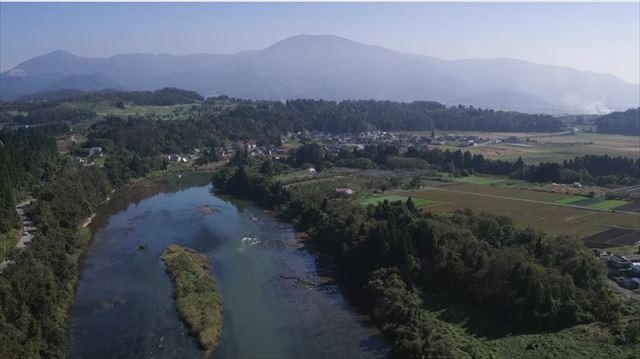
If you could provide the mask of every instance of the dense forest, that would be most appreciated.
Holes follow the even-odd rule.
[[[335,133],[358,132],[373,130],[395,131],[409,131],[438,129],[443,130],[493,131],[500,132],[555,132],[563,129],[562,121],[549,115],[520,113],[480,109],[469,106],[447,106],[434,102],[420,101],[408,103],[385,101],[352,101],[294,100],[285,102],[271,101],[253,101],[221,97],[204,99],[195,92],[169,88],[156,91],[135,91],[131,92],[109,91],[78,93],[71,91],[44,93],[17,101],[0,105],[0,123],[13,124],[28,124],[66,122],[76,123],[96,116],[91,110],[79,109],[87,105],[104,104],[123,109],[129,106],[164,106],[182,104],[193,104],[188,113],[188,119],[208,121],[223,127],[236,126],[236,136],[243,137],[251,136],[252,126],[267,130],[265,140],[293,131],[311,130]]]
[[[615,112],[602,116],[595,119],[596,129],[598,133],[616,134],[640,136],[640,108],[636,108],[634,109],[629,109],[623,112]]]
[[[57,149],[54,139],[45,135],[40,131],[23,129],[15,131],[0,131],[0,233],[5,233],[11,228],[17,227],[17,218],[15,210],[16,201],[35,185],[50,178],[55,169],[54,159],[57,155]]]
[[[41,186],[37,187],[34,194],[38,201],[32,213],[39,231],[34,240],[27,250],[18,251],[14,255],[15,263],[4,270],[0,279],[0,358],[65,358],[67,313],[72,303],[79,271],[80,260],[89,241],[89,232],[78,230],[78,226],[111,191],[111,187],[104,173],[96,167],[78,167],[70,162],[62,161],[60,170]]]
[[[406,155],[421,158],[451,173],[460,173],[464,175],[467,170],[486,174],[503,175],[531,182],[545,182],[566,183],[581,182],[587,184],[596,184],[601,186],[618,185],[628,185],[640,183],[640,159],[628,158],[619,156],[613,157],[606,155],[586,155],[562,162],[545,162],[534,165],[525,165],[521,158],[516,161],[493,160],[487,159],[480,154],[472,154],[468,151],[441,151],[437,149],[425,151],[409,150]]]
[[[263,172],[264,165],[259,166],[241,154],[213,177],[215,190],[257,200],[264,205],[275,209],[281,216],[312,236],[316,245],[340,263],[341,273],[350,284],[368,289],[368,308],[392,344],[392,356],[399,358],[438,357],[457,357],[459,352],[473,349],[459,346],[444,333],[433,333],[421,313],[421,291],[441,288],[473,305],[479,310],[487,312],[524,330],[545,330],[563,328],[576,324],[597,321],[613,323],[619,315],[619,310],[604,281],[604,267],[593,254],[576,239],[565,237],[552,238],[540,232],[517,230],[506,217],[460,211],[450,216],[437,216],[417,211],[410,198],[407,202],[387,202],[365,208],[345,198],[333,196],[316,197],[285,188]]]
[[[232,118],[247,119],[260,119],[283,131],[313,130],[334,133],[359,132],[373,130],[392,131],[390,130],[405,131],[430,130],[436,128],[442,130],[464,130],[510,132],[522,131],[553,132],[562,130],[562,121],[551,116],[478,109],[473,107],[457,106],[447,107],[439,103],[422,101],[407,103],[384,101],[345,101],[339,102],[316,100],[294,100],[283,103],[278,102],[233,100],[237,105],[225,115]],[[219,102],[225,99],[213,98],[205,101],[200,109],[202,118],[220,111]]]
[[[121,91],[109,90],[90,92],[85,92],[77,90],[61,90],[37,93],[20,98],[16,102],[22,103],[27,102],[31,103],[56,101],[60,102],[108,102],[115,105],[127,103],[135,105],[148,106],[167,106],[181,104],[189,104],[198,102],[204,100],[202,96],[193,91],[184,90],[173,88],[164,88],[156,91]]]

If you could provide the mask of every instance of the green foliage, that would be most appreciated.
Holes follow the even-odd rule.
[[[422,307],[422,292],[440,288],[479,310],[505,321],[519,330],[553,330],[596,321],[614,324],[620,317],[621,307],[604,282],[605,270],[599,260],[577,240],[567,237],[552,238],[530,230],[523,231],[516,229],[507,217],[484,214],[475,215],[469,211],[457,212],[451,216],[437,217],[416,211],[413,199],[393,202],[383,201],[365,209],[353,201],[329,195],[316,196],[314,192],[279,188],[278,194],[261,203],[276,209],[282,217],[292,222],[298,229],[311,234],[317,247],[338,260],[341,277],[357,286],[366,286],[372,315],[392,344],[391,356],[405,358],[483,356],[486,348],[460,343],[446,332],[435,332],[432,328],[440,326]],[[260,197],[262,192],[269,192],[270,178],[257,173],[249,167],[241,168],[227,166],[214,182],[231,194]]]
[[[638,319],[627,324],[624,334],[625,339],[628,344],[640,344],[640,322]]]
[[[163,253],[161,258],[165,263],[168,271],[175,285],[175,295],[178,311],[203,348],[208,351],[214,350],[220,339],[222,324],[222,302],[217,289],[216,284],[209,272],[209,267],[207,258],[191,249],[176,245],[171,245]]]
[[[336,166],[355,168],[364,170],[368,169],[377,168],[376,164],[368,158],[359,157],[361,158],[346,158],[337,160],[335,163]]]
[[[58,106],[50,108],[46,108],[29,111],[27,117],[19,117],[15,119],[18,124],[25,124],[29,125],[49,123],[60,123],[64,122],[77,123],[83,122],[89,119],[95,118],[97,116],[95,112],[84,109],[72,108],[64,106]]]
[[[633,109],[629,109],[623,112],[615,112],[596,118],[595,123],[597,132],[601,133],[616,134],[635,136],[640,136],[640,108]]]
[[[325,158],[324,153],[322,148],[319,144],[315,143],[306,143],[295,150],[294,155],[294,164],[298,166],[302,166],[304,164],[310,164],[318,170],[323,169],[324,165]]]
[[[89,215],[98,204],[104,200],[110,191],[109,183],[106,177],[99,169],[91,167],[78,168],[68,163],[36,192],[38,201],[34,211],[38,232],[31,245],[16,253],[15,263],[6,268],[0,278],[0,358],[61,358],[65,357],[67,313],[73,301],[75,287],[79,273],[79,261],[89,241],[88,231],[77,229],[80,222]]]
[[[109,90],[89,92],[62,90],[42,92],[20,98],[17,102],[25,104],[31,103],[64,102],[111,102],[115,107],[124,108],[126,103],[145,106],[167,106],[179,104],[189,104],[204,100],[204,98],[194,91],[190,91],[173,88],[164,88],[156,91],[117,91]]]
[[[57,157],[57,148],[54,140],[37,129],[21,129],[10,131],[0,131],[0,233],[6,233],[9,229],[17,226],[17,215],[15,209],[16,201],[21,193],[40,183],[41,180],[47,180],[53,171],[54,162]]]
[[[584,155],[562,163],[552,162],[545,162],[535,165],[525,165],[520,157],[516,162],[486,159],[480,154],[472,154],[468,151],[463,152],[459,150],[453,152],[448,150],[443,151],[438,149],[423,151],[413,148],[409,148],[404,157],[418,158],[422,159],[446,172],[459,175],[461,171],[472,171],[485,174],[501,175],[532,182],[545,182],[568,183],[576,182],[591,183],[603,186],[612,184],[627,185],[638,183],[640,179],[640,158],[612,157],[605,155]],[[477,177],[472,177],[468,181],[473,181]],[[460,181],[465,181],[462,176]]]
[[[454,342],[451,337],[433,331],[433,326],[431,320],[423,314],[421,295],[415,290],[408,289],[405,283],[397,270],[384,268],[375,271],[370,275],[367,285],[367,291],[374,300],[372,304],[372,315],[382,329],[385,336],[391,340],[392,346],[390,357],[395,358],[456,358],[460,356]]]

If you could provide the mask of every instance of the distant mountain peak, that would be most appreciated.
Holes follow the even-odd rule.
[[[44,55],[42,56],[68,56],[75,57],[75,55],[74,55],[69,52],[68,51],[59,49],[51,52]]]
[[[79,58],[79,57],[65,50],[56,50],[51,52],[35,57],[31,60],[43,58],[50,59],[58,61],[62,60],[75,59]]]
[[[353,41],[336,35],[330,34],[301,34],[289,37],[277,42],[269,47],[274,47],[279,46],[285,44],[297,44],[315,42],[330,42],[339,43],[358,44]]]
[[[1,75],[0,99],[11,99],[23,95],[53,88],[95,89],[120,86],[135,90],[157,89],[170,86],[197,91],[205,95],[227,95],[252,99],[266,99],[321,98],[331,100],[360,99],[381,99],[403,101],[426,100],[437,101],[447,104],[473,104],[477,106],[552,113],[579,112],[591,112],[594,107],[616,109],[639,106],[640,87],[622,82],[611,75],[605,76],[563,67],[537,64],[513,59],[481,59],[451,60],[402,53],[383,47],[356,42],[333,34],[304,34],[286,38],[266,48],[227,55],[215,55],[123,54],[100,58],[77,56],[61,49],[29,60]]]
[[[267,50],[290,49],[304,50],[308,48],[341,48],[346,49],[358,47],[377,48],[382,49],[384,48],[356,42],[336,35],[328,34],[303,34],[289,37],[274,44],[268,47]],[[392,51],[387,49],[383,50]]]

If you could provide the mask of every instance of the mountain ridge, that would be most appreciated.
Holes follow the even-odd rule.
[[[205,53],[185,55],[159,54],[119,54],[102,58],[77,56],[62,50],[34,57],[5,72],[0,75],[0,99],[9,100],[34,92],[46,90],[71,75],[76,75],[72,86],[94,89],[102,83],[133,90],[153,90],[165,87],[176,87],[197,91],[205,96],[224,95],[253,99],[285,100],[295,98],[321,98],[329,100],[366,99],[405,101],[431,100],[449,104],[469,104],[486,107],[541,112],[605,112],[640,106],[640,86],[624,82],[612,75],[578,70],[569,67],[539,64],[511,58],[446,60],[436,57],[404,53],[374,45],[363,44],[334,35],[296,35],[277,42],[263,49],[243,51],[232,54],[209,54]],[[88,77],[84,83],[83,78],[94,74],[92,83]]]

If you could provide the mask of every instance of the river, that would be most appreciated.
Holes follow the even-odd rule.
[[[211,187],[186,176],[164,186],[145,186],[116,194],[112,200],[98,212],[93,224],[93,240],[84,259],[74,305],[70,315],[68,340],[69,358],[377,358],[385,356],[387,348],[378,331],[369,325],[349,304],[334,284],[324,284],[317,270],[316,257],[302,247],[296,239],[291,225],[279,221],[266,211],[247,202],[219,197],[211,193]],[[176,243],[193,248],[208,256],[223,301],[224,319],[220,344],[212,354],[203,352],[178,317],[173,297],[173,286],[159,257],[167,246]]]

